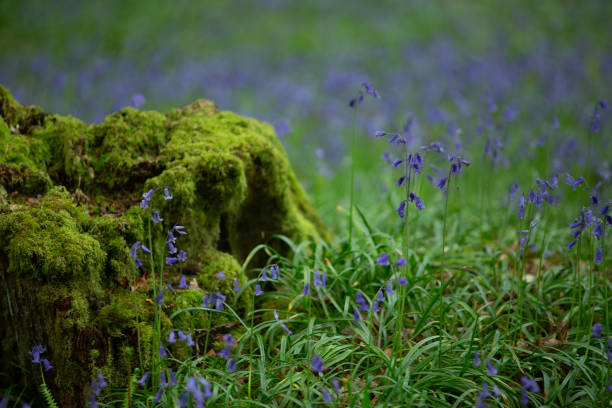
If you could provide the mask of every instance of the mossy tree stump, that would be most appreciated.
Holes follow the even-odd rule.
[[[71,117],[47,114],[37,107],[25,107],[16,102],[5,87],[0,86],[0,247],[2,339],[1,387],[17,382],[32,385],[40,379],[28,352],[34,344],[42,343],[48,350],[46,356],[56,368],[47,373],[47,382],[64,408],[84,405],[92,377],[101,370],[114,386],[126,386],[128,374],[138,365],[136,332],[139,328],[144,365],[150,364],[153,307],[148,257],[142,257],[145,264],[138,271],[129,255],[129,246],[137,240],[147,243],[148,213],[139,207],[142,193],[150,189],[157,190],[149,206],[159,211],[165,223],[153,224],[155,263],[159,272],[166,230],[176,223],[185,226],[188,234],[180,237],[176,246],[186,251],[188,258],[183,264],[164,268],[163,281],[175,284],[183,273],[192,287],[167,296],[162,311],[164,336],[172,326],[187,331],[205,326],[206,313],[191,311],[172,321],[167,316],[181,308],[201,305],[204,293],[217,289],[233,300],[232,280],[247,281],[240,273],[240,265],[255,246],[277,233],[298,240],[310,234],[330,237],[303,191],[271,126],[230,112],[219,112],[211,102],[201,100],[166,115],[127,108],[108,116],[101,124],[89,125]],[[163,199],[163,187],[168,186],[173,200]],[[228,276],[220,282],[213,276],[221,270]],[[249,309],[247,300],[238,303],[239,312]],[[213,324],[224,323],[223,317],[215,317]]]

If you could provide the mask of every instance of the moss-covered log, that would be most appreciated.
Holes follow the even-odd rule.
[[[178,309],[201,305],[204,294],[218,289],[233,300],[232,284],[234,277],[244,284],[246,276],[239,276],[240,265],[253,247],[277,233],[297,240],[310,234],[329,236],[290,167],[285,153],[269,125],[228,112],[219,112],[211,102],[201,100],[166,115],[126,108],[107,117],[100,125],[90,125],[70,117],[46,114],[38,108],[22,106],[0,85],[0,243],[2,354],[0,386],[16,383],[31,384],[40,380],[28,351],[41,342],[48,350],[45,355],[56,367],[47,374],[47,382],[64,408],[84,405],[92,376],[101,369],[114,385],[124,385],[141,358],[145,368],[150,364],[153,308],[150,257],[141,257],[144,265],[138,270],[129,256],[130,245],[139,240],[148,244],[148,227],[152,229],[155,271],[162,269],[167,230],[177,223],[189,233],[179,238],[176,245],[187,253],[187,260],[171,267],[163,266],[163,282],[174,284],[175,292],[166,292],[162,321],[164,336],[172,327],[186,331],[224,322],[218,314],[211,323],[203,311],[185,312],[170,321],[169,316]],[[141,194],[153,188],[155,192],[147,210],[140,208]],[[149,222],[152,209],[158,210],[164,221],[158,224]],[[190,287],[179,290],[176,285],[181,274],[185,275]],[[213,276],[221,270],[228,276],[220,281]],[[249,302],[238,303],[238,311],[246,311]],[[164,199],[163,188],[168,187],[172,200]]]

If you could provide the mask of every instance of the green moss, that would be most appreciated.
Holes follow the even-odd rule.
[[[139,207],[140,195],[151,187],[156,191],[149,207],[159,211],[165,222],[151,225],[156,277],[167,253],[167,232],[174,224],[184,225],[188,235],[177,235],[176,247],[187,252],[187,262],[163,269],[163,282],[177,284],[182,273],[198,284],[189,289],[166,293],[162,313],[162,332],[165,337],[172,327],[191,332],[235,320],[226,314],[191,311],[170,316],[183,309],[202,306],[203,295],[220,290],[237,313],[242,314],[252,307],[248,290],[236,301],[232,288],[234,278],[243,286],[248,277],[241,275],[241,264],[254,247],[278,233],[297,240],[311,233],[330,238],[289,165],[285,152],[270,125],[229,112],[219,112],[211,102],[201,100],[166,115],[126,108],[107,117],[102,124],[89,125],[71,117],[47,115],[38,108],[20,106],[5,88],[0,86],[0,270],[9,295],[0,297],[0,317],[8,335],[0,341],[2,354],[16,356],[17,364],[1,368],[3,372],[15,372],[14,366],[27,366],[27,348],[43,340],[56,366],[57,376],[48,379],[63,407],[81,406],[88,391],[91,374],[100,369],[122,385],[142,354],[144,368],[149,368],[152,349],[154,298],[150,277],[150,256],[141,256],[144,266],[136,271],[128,250],[136,240],[148,244],[149,213]],[[249,263],[249,268],[268,262],[262,251]],[[184,357],[193,351],[177,343],[172,350]],[[174,199],[164,200],[163,190],[167,185]],[[223,271],[227,277],[219,281],[214,275]],[[137,333],[141,332],[139,354]]]

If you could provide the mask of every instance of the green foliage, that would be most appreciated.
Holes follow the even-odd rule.
[[[58,406],[55,401],[52,394],[51,393],[46,384],[46,383],[43,382],[40,386],[40,390],[43,395],[46,402],[48,408],[58,408]]]

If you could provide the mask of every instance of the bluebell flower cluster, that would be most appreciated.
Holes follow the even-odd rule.
[[[215,310],[222,311],[224,310],[223,304],[227,298],[219,291],[210,293],[210,295],[204,295],[202,307],[206,308],[210,308],[214,306]]]
[[[231,333],[224,335],[223,340],[225,347],[220,353],[219,351],[219,356],[223,357],[227,361],[226,368],[230,373],[235,372],[237,368],[236,363],[236,358],[231,356],[230,352],[233,345],[235,341],[235,339]]]
[[[98,372],[97,380],[92,381],[90,393],[89,398],[90,403],[89,408],[98,408],[97,398],[100,394],[103,389],[109,385],[104,378],[102,372]]]
[[[187,379],[186,388],[186,392],[183,393],[179,401],[179,406],[182,408],[188,406],[188,398],[190,394],[192,398],[194,403],[197,408],[203,408],[206,400],[213,396],[210,383],[209,381],[203,378],[191,377]]]
[[[138,251],[141,250],[146,253],[150,253],[150,250],[141,243],[141,241],[136,241],[132,246],[130,250],[129,256],[134,260],[135,266],[136,268],[140,268],[142,265],[142,261],[138,257]]]
[[[380,95],[377,90],[373,88],[369,83],[363,82],[362,85],[366,92],[366,94],[368,94],[375,98],[380,98]],[[351,99],[348,104],[349,107],[354,108],[359,104],[363,103],[364,99],[364,93],[360,89],[359,94],[356,98]]]
[[[45,371],[49,371],[53,368],[48,359],[44,358],[41,359],[41,354],[46,353],[46,349],[42,344],[38,344],[34,346],[28,353],[32,356],[32,363],[38,364],[42,364]]]
[[[525,376],[522,376],[520,381],[522,385],[520,402],[522,406],[528,406],[529,402],[528,392],[534,393],[538,393],[540,390],[538,385],[536,381]]]
[[[310,367],[312,372],[316,374],[322,373],[324,370],[324,364],[323,359],[318,355],[316,355],[311,358],[311,365]]]
[[[168,333],[170,334],[169,335],[167,341],[169,343],[176,343],[177,341],[176,335],[177,337],[178,335],[178,341],[185,342],[188,347],[194,346],[195,344],[190,333],[185,334],[183,331],[179,330],[173,330]]]

